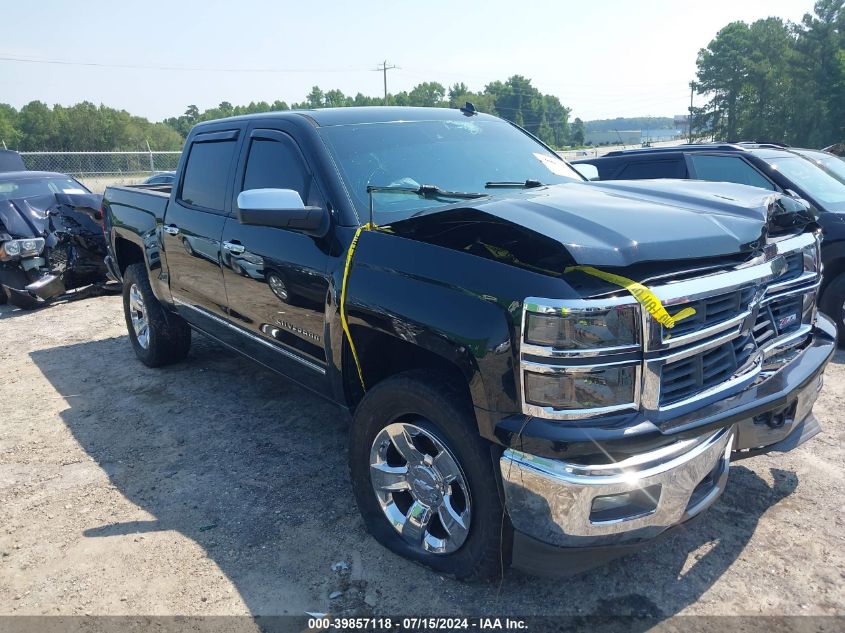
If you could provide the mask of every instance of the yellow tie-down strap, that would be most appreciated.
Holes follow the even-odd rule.
[[[678,321],[690,317],[696,313],[695,309],[691,307],[684,308],[675,315],[670,315],[657,297],[647,286],[625,277],[600,270],[591,266],[574,266],[566,268],[564,272],[580,271],[624,288],[642,305],[649,314],[662,325],[669,329],[673,328]]]
[[[346,314],[346,300],[348,280],[354,255],[361,232],[367,230],[379,230],[379,227],[372,223],[368,223],[357,228],[348,250],[344,268],[341,290],[340,309],[340,315],[342,327],[345,333],[356,367],[362,389],[366,390],[362,369],[359,360],[349,327]]]

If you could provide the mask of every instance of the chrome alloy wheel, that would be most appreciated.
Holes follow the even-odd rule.
[[[130,317],[137,341],[141,348],[147,349],[149,345],[150,337],[148,318],[147,313],[142,294],[136,284],[132,284],[129,291],[129,303]]]
[[[441,441],[424,429],[409,423],[392,423],[377,434],[371,448],[370,457],[370,480],[380,507],[393,527],[407,543],[428,553],[445,554],[454,552],[462,546],[468,536],[471,516],[471,500],[466,479],[457,461]]]
[[[288,291],[284,282],[278,275],[272,273],[267,277],[267,281],[273,293],[281,300],[287,302],[288,298]]]

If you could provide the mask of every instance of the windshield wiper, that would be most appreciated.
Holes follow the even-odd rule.
[[[538,180],[532,179],[528,179],[524,181],[490,181],[486,183],[485,188],[524,188],[526,189],[544,186],[543,183]]]
[[[369,224],[373,225],[374,206],[373,193],[384,192],[416,195],[423,198],[439,200],[472,199],[486,197],[490,194],[483,193],[450,191],[442,189],[434,185],[423,184],[417,187],[409,187],[396,185],[390,186],[378,186],[368,185],[366,190],[369,198]]]
[[[445,190],[433,185],[425,184],[418,187],[392,186],[377,186],[367,185],[367,193],[370,194],[379,192],[402,193],[413,194],[423,198],[430,199],[446,198],[449,199],[475,199],[487,196],[489,194],[472,192],[462,192]]]

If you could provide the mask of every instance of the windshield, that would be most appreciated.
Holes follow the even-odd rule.
[[[91,193],[81,183],[69,177],[46,177],[44,178],[24,178],[0,182],[0,199],[4,200],[9,199],[25,198],[58,193],[76,194],[83,193]]]
[[[805,191],[828,211],[845,211],[845,184],[824,170],[815,165],[813,161],[793,155],[786,157],[778,158],[771,161],[772,167],[780,171],[783,175]]]
[[[840,181],[845,183],[845,159],[833,155],[818,151],[799,151],[800,154],[811,160]]]
[[[319,132],[333,156],[361,217],[366,217],[368,210],[367,186],[417,188],[423,185],[432,185],[447,191],[471,193],[501,193],[503,188],[486,189],[487,183],[505,181],[519,184],[529,180],[550,184],[584,180],[565,161],[523,132],[508,123],[498,120],[441,120],[342,125],[320,128]],[[445,197],[427,198],[395,192],[375,192],[374,197],[374,215],[377,223],[385,223],[403,218],[424,209],[456,202]]]

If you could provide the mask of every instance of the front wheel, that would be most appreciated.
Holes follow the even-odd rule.
[[[165,311],[161,304],[152,292],[146,267],[142,262],[128,266],[124,274],[123,295],[123,305],[130,341],[137,357],[148,367],[158,367],[178,362],[187,356],[191,341],[191,331],[186,322],[179,316]]]
[[[378,384],[365,395],[354,416],[349,454],[351,478],[356,499],[368,531],[383,545],[394,552],[445,573],[466,580],[487,579],[499,576],[510,562],[511,530],[500,499],[490,445],[479,436],[471,407],[448,383],[416,371],[397,375]]]

